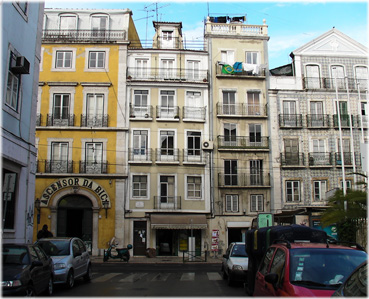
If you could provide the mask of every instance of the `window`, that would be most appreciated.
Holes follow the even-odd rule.
[[[173,176],[160,176],[160,206],[163,207],[169,208],[170,207],[175,207],[175,181],[175,177]]]
[[[250,160],[250,185],[263,185],[263,160]]]
[[[2,190],[3,194],[2,199],[2,209],[1,207],[3,217],[2,226],[3,229],[14,229],[15,217],[16,199],[17,179],[18,181],[17,173],[11,172],[3,168],[3,182],[2,186],[3,186]]]
[[[174,40],[173,31],[164,31],[163,29],[162,34],[162,47],[160,48],[173,48],[174,46]]]
[[[163,40],[169,41],[172,40],[173,36],[173,31],[162,31]]]
[[[285,159],[284,163],[287,165],[298,165],[300,164],[299,149],[299,141],[296,137],[296,139],[284,139],[284,149]]]
[[[226,205],[225,204],[226,210],[226,212],[237,212],[239,211],[238,196],[239,195],[225,195]]]
[[[104,109],[104,95],[102,94],[88,94],[87,97],[87,126],[90,127],[102,127],[104,122],[103,123]]]
[[[245,60],[247,64],[258,64],[258,53],[256,52],[246,52],[246,55]]]
[[[299,202],[300,200],[300,182],[298,181],[286,181],[286,202]]]
[[[350,140],[348,139],[344,139],[342,140],[343,146],[343,152],[344,164],[346,165],[350,165],[352,164],[351,157],[351,153]],[[341,146],[340,141],[341,140],[337,139],[337,146],[338,150],[336,164],[341,165],[342,165],[341,156]]]
[[[17,111],[18,108],[19,96],[20,81],[21,75],[13,72],[11,70],[12,64],[13,66],[15,62],[17,57],[15,53],[11,52],[10,55],[9,67],[8,72],[7,85],[7,89],[5,102],[7,106],[8,106],[14,110]]]
[[[132,187],[132,191],[133,197],[142,197],[146,198],[147,197],[147,193],[148,183],[147,175],[133,175],[132,180],[133,182]]]
[[[88,67],[91,68],[104,68],[105,66],[105,52],[103,51],[90,51],[89,54],[89,58]]]
[[[187,132],[187,141],[188,155],[189,157],[200,156],[201,152],[201,133],[199,132]]]
[[[224,145],[227,146],[237,146],[237,125],[232,123],[224,123]]]
[[[314,187],[313,194],[313,200],[316,201],[321,201],[326,199],[327,183],[328,182],[324,180],[322,181],[314,181],[313,184],[313,189]]]
[[[175,135],[174,131],[161,131],[160,134],[160,146],[161,144],[160,151],[162,156],[174,156],[174,135]]]
[[[251,212],[260,212],[264,211],[264,196],[262,195],[251,195]]]
[[[247,92],[247,111],[248,115],[260,115],[260,92]]]
[[[357,82],[355,82],[359,84],[358,88],[360,88],[360,90],[364,90],[368,88],[368,68],[364,66],[358,66],[356,67],[355,68],[355,74]]]
[[[148,105],[148,99],[149,91],[147,90],[134,90],[134,105],[133,109],[134,109],[133,113],[135,113],[131,116],[140,117],[151,117]]]
[[[93,37],[97,37],[97,38],[101,37],[105,37],[106,31],[108,28],[108,20],[107,16],[93,16],[91,20],[92,34]]]
[[[237,186],[238,184],[237,164],[237,160],[225,160],[224,163],[224,177],[225,181],[224,184],[230,186]]]
[[[86,164],[86,169],[87,173],[97,173],[101,172],[102,167],[103,155],[103,144],[101,143],[94,143],[90,142],[92,143],[86,143],[86,158],[85,156]]]
[[[162,74],[161,78],[164,79],[174,79],[174,59],[162,59],[161,62],[161,74]]]
[[[259,147],[262,145],[261,130],[261,124],[249,124],[249,136],[250,146]]]
[[[294,101],[283,101],[283,125],[286,126],[294,127],[298,126],[299,123],[298,122],[296,108],[296,102]]]
[[[234,51],[232,50],[222,50],[221,53],[221,61],[227,64],[232,65],[233,65],[235,61],[234,56]]]
[[[136,70],[136,77],[139,78],[148,78],[148,59],[143,59],[139,58],[135,60]]]
[[[203,100],[201,96],[201,92],[193,91],[187,91],[186,94],[186,105],[184,108],[184,114],[185,112],[184,118],[202,120],[206,119],[205,118],[205,109],[203,104]]]
[[[337,88],[340,89],[344,89],[345,87],[345,75],[344,68],[343,66],[333,65],[331,67],[332,81],[332,85],[335,89],[337,83]]]
[[[307,64],[306,69],[305,87],[311,89],[316,89],[321,87],[320,76],[320,69],[318,65],[308,65]]]
[[[352,184],[351,180],[346,180],[346,189],[351,189]],[[343,189],[343,180],[340,181],[341,189]]]
[[[141,158],[145,160],[148,158],[148,131],[146,130],[133,130],[133,152],[135,157],[135,161],[137,159],[141,159]]]
[[[68,94],[54,94],[53,113],[53,125],[57,125],[66,126],[69,124],[69,120],[70,100],[70,95]]]
[[[72,67],[72,57],[73,52],[71,51],[56,51],[56,60],[55,67],[61,69],[71,69]]]
[[[160,116],[160,118],[174,118],[175,114],[174,99],[175,92],[174,91],[170,91],[162,90],[160,93],[161,97]]]
[[[323,108],[323,102],[319,101],[311,101],[310,104],[310,113],[311,121],[310,125],[314,127],[320,127],[325,125],[324,121]]]
[[[235,91],[223,91],[223,114],[228,115],[234,115],[236,114],[235,95],[236,94]]]
[[[270,247],[267,251],[263,258],[262,262],[261,263],[260,270],[259,270],[261,274],[265,275],[264,276],[268,273],[268,269],[273,256],[274,252],[276,248],[274,247]]]
[[[72,30],[76,30],[77,26],[77,20],[76,16],[73,16],[67,15],[65,16],[60,16],[60,30],[64,30],[67,31]],[[68,34],[68,32],[65,32],[65,34]],[[63,35],[63,32],[62,33]]]
[[[191,80],[195,80],[199,79],[199,69],[200,61],[194,61],[190,60],[188,61],[187,62],[187,79]]]
[[[190,199],[201,199],[202,197],[202,181],[201,177],[188,176],[187,179],[187,198]]]
[[[276,283],[276,284],[279,288],[282,287],[283,281],[284,281],[285,265],[286,255],[284,251],[280,249],[277,249],[272,262],[270,270],[270,273],[274,273],[278,275],[278,280]]]
[[[50,172],[53,173],[68,173],[70,169],[69,170],[68,160],[68,156],[69,144],[65,142],[52,142],[51,147],[51,165]]]

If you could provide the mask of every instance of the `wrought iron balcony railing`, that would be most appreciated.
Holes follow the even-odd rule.
[[[308,160],[309,166],[332,166],[333,164],[333,157],[332,153],[320,152],[316,153],[308,153]]]
[[[86,115],[82,114],[81,117],[81,127],[108,127],[108,115],[96,115],[92,116],[90,115]]]
[[[156,161],[159,162],[179,162],[179,149],[177,148],[157,148],[156,151]]]
[[[266,104],[265,106],[240,103],[230,104],[226,104],[219,102],[217,104],[217,115],[219,116],[223,115],[226,116],[247,117],[256,117],[263,116],[263,117],[267,116],[266,110],[267,112]]]
[[[208,70],[181,69],[183,68],[146,68],[128,67],[127,72],[127,80],[140,80],[163,81],[178,81],[201,82],[208,82]]]
[[[179,120],[180,116],[180,110],[178,106],[169,106],[171,107],[165,106],[156,106],[156,118],[158,119],[162,119],[169,120],[167,119]]]
[[[304,153],[281,153],[280,156],[281,165],[284,166],[305,166],[305,160]]]
[[[99,42],[103,43],[127,41],[127,35],[125,30],[57,30],[43,30],[42,41],[45,42],[51,42],[66,43],[64,42],[72,43],[83,42],[81,43],[90,42]]]
[[[206,162],[206,158],[203,151],[200,149],[184,149],[183,152],[183,162],[190,163],[204,163]]]
[[[130,162],[152,162],[153,158],[152,160],[153,151],[152,149],[142,148],[133,149],[135,148],[129,148],[129,156],[128,158]]]
[[[149,105],[143,106],[132,106],[132,104],[130,104],[130,118],[136,118],[145,119],[149,118],[149,119],[153,118],[153,106]]]
[[[253,136],[218,136],[218,148],[221,149],[269,149],[269,137]]]
[[[329,115],[321,114],[310,114],[306,116],[307,120],[307,124],[308,128],[329,128],[330,126],[330,117]]]
[[[368,128],[369,119],[368,115],[358,115],[357,118],[358,127],[361,128],[359,127],[363,126],[363,128]]]
[[[60,116],[52,114],[48,114],[47,117],[47,126],[74,126],[74,114],[72,114],[64,116]]]
[[[350,127],[350,115],[348,114],[341,114],[340,117],[341,127],[348,128]],[[333,124],[335,128],[339,128],[338,114],[334,114],[336,115],[333,115]],[[354,120],[354,117],[355,116],[351,115],[351,122],[353,128],[354,126],[355,128],[356,124]]]
[[[280,128],[302,128],[302,114],[280,114],[279,117],[279,122]]]
[[[270,186],[270,173],[265,174],[265,173],[259,171],[255,171],[255,173],[251,172],[252,173],[232,174],[218,173],[218,186],[221,187],[266,187]]]
[[[353,161],[352,152],[343,152],[344,165],[346,166],[350,166],[350,168],[353,164]],[[334,152],[335,161],[335,165],[337,166],[341,166],[342,164],[341,152],[337,152],[335,154]],[[360,166],[361,164],[361,154],[359,153],[354,153],[355,165]]]
[[[154,209],[165,210],[180,210],[181,208],[181,196],[154,196]]]
[[[182,119],[194,120],[205,121],[206,117],[206,108],[204,107],[194,107],[184,106],[182,111],[183,113],[182,117],[184,118]]]
[[[79,168],[80,173],[93,174],[104,174],[108,173],[107,168],[108,170],[108,162],[100,162],[84,161],[80,161],[80,170]]]
[[[337,85],[337,90],[346,90],[348,86],[349,90],[356,90],[360,89],[361,91],[365,91],[368,87],[368,79],[362,79],[348,78],[347,83],[345,78],[339,78],[335,79],[335,78],[324,77],[320,78],[308,77],[303,77],[303,83],[304,89],[326,89],[335,90]]]
[[[47,160],[43,161],[38,161],[38,168],[39,172],[43,172],[40,164],[44,164],[44,173],[73,173],[73,161],[67,160],[69,161],[59,160]]]

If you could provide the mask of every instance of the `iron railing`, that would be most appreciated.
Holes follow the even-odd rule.
[[[269,137],[253,136],[218,136],[218,148],[221,149],[269,149]]]
[[[81,117],[81,127],[108,127],[108,115],[86,115],[82,114]]]
[[[127,35],[125,30],[61,30],[55,29],[57,30],[43,30],[42,39],[43,42],[57,42],[62,43],[66,42],[70,43],[77,42],[99,42],[103,43],[127,41]]]
[[[179,162],[179,149],[177,148],[157,148],[156,151],[156,161],[161,162]]]
[[[165,210],[180,210],[181,208],[181,196],[154,196],[154,209]]]
[[[225,115],[223,116],[250,117],[256,117],[263,116],[263,117],[267,116],[267,108],[265,104],[265,106],[259,105],[246,104],[242,103],[226,104],[219,102],[217,104],[217,114],[218,116]]]
[[[108,162],[100,162],[84,161],[80,161],[80,170],[79,168],[80,173],[93,174],[104,174],[108,173]]]
[[[301,128],[302,126],[302,114],[280,114],[279,117],[279,122],[280,128]]]
[[[74,118],[75,118],[74,114],[72,114],[64,116],[56,116],[53,114],[48,114],[47,117],[47,126],[74,126]]]
[[[180,116],[180,108],[177,106],[156,106],[156,118],[159,119],[172,119],[179,120]]]
[[[306,115],[307,123],[308,128],[329,128],[330,126],[330,115],[320,114],[308,114],[310,115]]]
[[[281,165],[284,166],[305,166],[305,158],[304,153],[281,153],[280,156]]]
[[[318,152],[316,153],[308,153],[308,160],[309,166],[332,166],[333,164],[333,162],[332,153]]]
[[[254,172],[238,174],[232,174],[218,173],[218,186],[221,187],[266,187],[270,186],[270,173],[265,174],[264,172],[260,171],[256,171]]]
[[[129,156],[128,158],[130,162],[152,162],[152,156],[153,150],[149,148],[150,149],[144,148],[136,148],[138,149],[133,148],[129,148],[128,150],[129,152]]]
[[[206,158],[203,151],[200,149],[184,149],[183,152],[183,162],[190,163],[204,163],[206,162]]]
[[[204,107],[194,107],[184,106],[182,110],[182,115],[183,119],[194,120],[205,121],[206,117],[206,108]]]
[[[304,89],[326,89],[335,90],[337,85],[337,89],[341,91],[349,89],[350,90],[356,90],[360,89],[362,92],[368,88],[368,79],[362,79],[348,78],[346,83],[346,78],[336,78],[338,79],[327,77],[318,78],[312,77],[303,77],[303,85]]]
[[[149,105],[143,106],[133,106],[131,103],[130,105],[130,118],[153,118],[153,106]]]
[[[188,262],[207,262],[207,259],[208,251],[200,251],[194,250],[196,251],[183,251],[183,263]]]
[[[44,172],[47,173],[73,173],[73,166],[74,162],[69,160],[68,161],[60,160],[45,160],[44,163],[45,167],[44,168]],[[39,161],[40,163],[42,162],[40,161]]]
[[[127,72],[127,80],[142,80],[165,81],[178,81],[201,82],[208,82],[208,70],[200,70],[177,68],[146,68],[128,67]]]

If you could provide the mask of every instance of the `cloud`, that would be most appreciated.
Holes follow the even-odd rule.
[[[309,42],[313,39],[319,35],[320,34],[315,32],[311,32],[309,33],[300,33],[293,35],[283,35],[279,36],[275,35],[271,37],[268,43],[268,46],[269,54],[272,55],[275,53],[282,52],[289,50],[291,51],[296,49]]]

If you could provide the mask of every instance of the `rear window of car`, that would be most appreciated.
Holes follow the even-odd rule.
[[[44,250],[47,255],[52,256],[61,256],[70,255],[70,241],[68,240],[47,240],[43,241],[38,241],[37,244]]]
[[[290,250],[290,281],[300,282],[303,281],[307,281],[324,284],[325,285],[337,285],[342,284],[344,280],[348,277],[355,268],[367,259],[367,254],[363,251],[347,249],[329,248],[297,248]]]
[[[13,247],[8,246],[4,246],[2,250],[2,263],[6,265],[7,264],[29,264],[29,257],[28,252],[26,247],[15,246]]]

